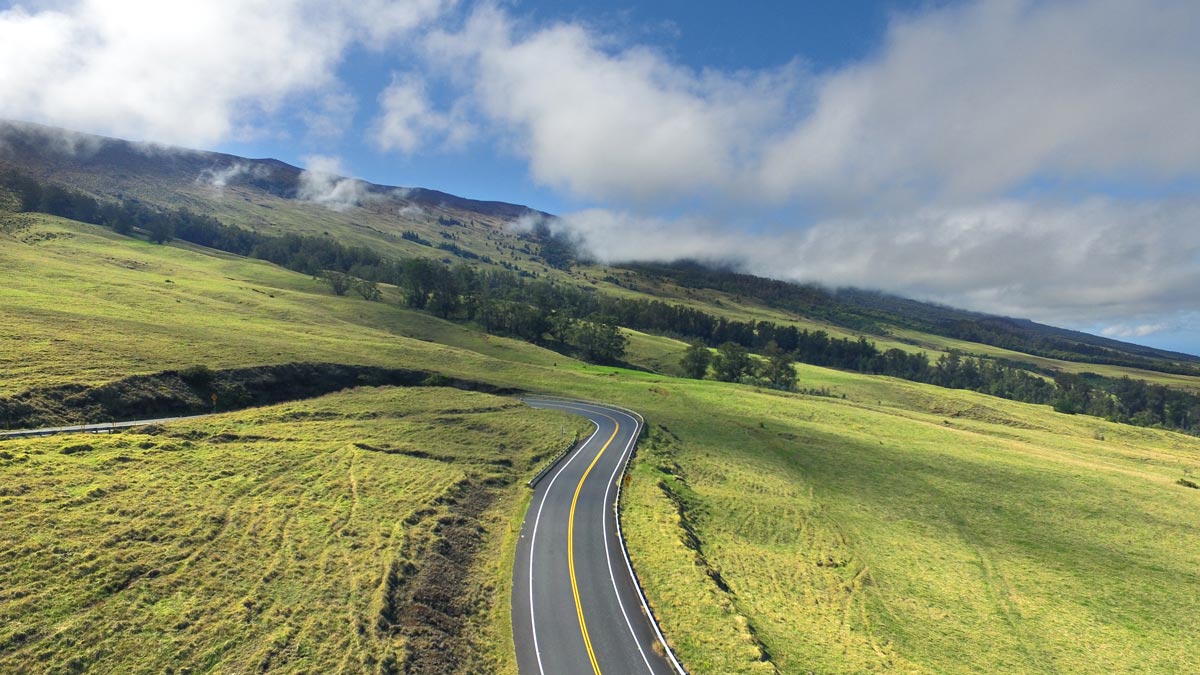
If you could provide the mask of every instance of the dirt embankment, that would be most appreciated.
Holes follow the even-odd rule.
[[[97,386],[69,385],[29,390],[0,400],[0,428],[16,429],[178,416],[227,411],[316,397],[349,388],[364,386],[444,386],[500,394],[518,393],[478,382],[450,378],[426,371],[324,363],[293,363],[278,365],[213,371],[203,367],[133,376]]]

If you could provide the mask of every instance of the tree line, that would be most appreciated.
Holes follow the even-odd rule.
[[[963,311],[875,292],[856,289],[831,290],[814,284],[804,284],[765,278],[714,267],[694,261],[679,261],[672,263],[629,263],[624,267],[644,276],[666,279],[688,288],[707,288],[757,300],[766,305],[867,333],[884,334],[883,323],[943,336],[1061,360],[1131,367],[1175,374],[1200,375],[1200,366],[1154,358],[1053,333],[1052,329],[1038,328],[1027,322]]]
[[[379,254],[366,247],[347,247],[331,237],[294,234],[271,235],[225,224],[213,217],[194,213],[187,209],[161,209],[134,199],[98,200],[84,193],[52,184],[44,184],[21,172],[11,170],[0,175],[0,185],[16,194],[22,211],[39,212],[106,227],[126,236],[137,230],[144,232],[150,241],[161,244],[176,239],[242,256],[264,260],[292,270],[316,276],[327,269],[363,277],[386,262]]]
[[[620,363],[628,343],[618,326],[693,341],[682,365],[690,376],[749,382],[784,389],[796,388],[794,362],[893,377],[949,388],[970,390],[1023,402],[1054,405],[1059,412],[1095,415],[1120,422],[1200,432],[1200,396],[1128,378],[1117,380],[1095,376],[1056,375],[1054,382],[1010,364],[951,353],[931,362],[927,355],[895,349],[882,350],[862,336],[855,340],[763,321],[738,321],[658,300],[622,298],[505,270],[479,269],[466,263],[452,266],[428,258],[388,259],[366,247],[347,247],[330,237],[294,234],[269,235],[231,225],[184,209],[161,209],[130,199],[103,202],[80,192],[40,182],[16,171],[0,174],[0,184],[17,195],[21,208],[108,227],[125,235],[137,228],[159,243],[175,239],[265,261],[324,279],[337,296],[355,291],[367,300],[382,300],[381,283],[396,286],[405,305],[446,319],[474,322],[490,333],[520,338],[598,363]],[[544,228],[533,235],[544,242],[557,239]],[[711,348],[718,350],[701,370],[697,364]]]

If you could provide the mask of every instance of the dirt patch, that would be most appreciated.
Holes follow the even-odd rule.
[[[423,510],[410,519],[419,536],[413,536],[402,557],[409,561],[421,561],[395,566],[385,580],[386,596],[375,624],[381,633],[400,638],[405,646],[405,659],[391,668],[396,672],[418,675],[477,672],[474,653],[465,630],[468,621],[478,614],[486,601],[484,589],[471,590],[470,571],[485,540],[486,533],[480,518],[495,502],[497,495],[489,480],[478,482],[468,478],[438,500],[440,508]]]

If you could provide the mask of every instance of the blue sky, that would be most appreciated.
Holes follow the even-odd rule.
[[[559,222],[606,260],[691,256],[737,260],[752,272],[796,280],[876,288],[973,309],[1020,316],[1165,347],[1200,353],[1200,77],[1200,5],[1191,0],[974,0],[906,2],[585,2],[441,0],[214,0],[183,5],[142,0],[32,0],[0,7],[0,116],[145,141],[279,158],[305,168],[534,206],[563,216]]]
[[[598,0],[594,2],[514,2],[507,5],[514,14],[536,24],[567,22],[588,26],[626,44],[652,45],[676,62],[695,69],[771,69],[796,60],[819,72],[865,57],[877,48],[891,16],[930,5],[919,2],[849,0],[842,2],[787,3],[755,1],[730,12],[728,3],[669,0],[650,3]],[[458,149],[427,148],[410,154],[382,153],[361,133],[320,140],[307,137],[302,119],[286,123],[287,137],[231,140],[213,148],[238,155],[275,157],[302,166],[305,157],[315,153],[337,155],[349,173],[377,183],[430,187],[455,194],[521,203],[556,214],[593,204],[530,181],[523,159],[491,144],[476,144]],[[352,46],[339,66],[338,74],[361,104],[347,128],[362,129],[379,110],[373,99],[388,85],[395,69],[406,67],[406,58]],[[472,6],[458,6],[459,15]]]
[[[919,2],[848,0],[841,2],[748,2],[730,12],[729,3],[665,0],[653,3],[634,3],[618,0],[599,0],[592,2],[515,2],[508,5],[513,13],[537,24],[569,22],[587,25],[627,44],[647,44],[693,69],[770,69],[798,60],[819,72],[865,57],[877,48],[891,16],[930,5]],[[305,157],[314,153],[338,155],[349,173],[377,183],[429,187],[460,195],[521,203],[554,213],[563,213],[589,204],[530,181],[522,159],[492,145],[480,144],[450,151],[432,148],[410,154],[382,153],[365,137],[351,133],[331,139],[307,139],[303,120],[288,120],[286,138],[256,138],[226,141],[213,148],[242,156],[271,156],[302,166]],[[390,83],[393,71],[406,67],[406,59],[360,47],[351,47],[338,68],[338,75],[361,104],[347,127],[361,130],[379,110],[373,99]]]

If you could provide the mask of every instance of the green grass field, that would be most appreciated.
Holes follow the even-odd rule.
[[[801,387],[830,389],[832,397],[792,395],[588,364],[382,303],[332,297],[313,280],[263,264],[176,247],[156,247],[91,228],[37,216],[9,216],[0,266],[19,271],[0,290],[0,396],[38,385],[98,381],[198,363],[221,367],[308,360],[423,368],[506,386],[615,402],[643,412],[652,428],[633,470],[623,516],[633,560],[669,638],[692,672],[1172,673],[1197,671],[1200,648],[1200,493],[1176,482],[1200,474],[1200,439],[1122,425],[966,392],[804,366],[798,367]],[[338,560],[333,494],[346,509],[347,461],[395,462],[428,468],[429,486],[394,496],[388,515],[358,511],[366,542],[397,514],[434,500],[444,471],[489,471],[498,433],[546,440],[546,421],[520,412],[521,429],[495,424],[470,437],[453,465],[424,458],[347,448],[356,442],[387,448],[405,445],[407,423],[446,417],[409,400],[417,414],[381,422],[363,415],[375,398],[404,394],[360,392],[192,423],[197,439],[159,435],[144,440],[181,449],[140,448],[138,434],[96,439],[94,451],[62,455],[72,437],[2,445],[5,472],[34,472],[3,486],[28,484],[64,504],[118,483],[127,487],[95,498],[142,497],[172,535],[167,558],[184,554],[183,537],[203,537],[213,526],[190,520],[191,507],[210,515],[201,495],[226,495],[204,481],[222,471],[292,482],[279,494],[317,510],[307,529],[279,526],[267,493],[244,505],[258,532],[290,533],[304,559],[289,567],[294,581]],[[3,633],[0,660],[39,656],[66,668],[71,657],[113,663],[122,631],[88,647],[57,628],[89,614],[59,607],[43,587],[66,582],[83,606],[135,556],[121,545],[81,582],[73,563],[96,546],[95,519],[141,518],[89,508],[71,512],[32,508],[3,511],[23,524],[8,528],[3,550],[30,595],[1,591],[4,611],[47,625],[14,642],[18,629]],[[367,545],[344,554],[362,562],[361,584],[311,588],[313,596],[338,597],[335,623],[308,626],[293,614],[292,633],[259,632],[240,603],[263,582],[261,565],[234,566],[196,581],[215,585],[230,620],[179,644],[171,633],[136,633],[129,626],[162,626],[147,607],[178,614],[162,601],[114,605],[132,613],[126,629],[142,641],[222,655],[252,665],[271,655],[267,670],[330,672],[298,658],[327,653],[309,637],[353,625],[386,563]],[[522,493],[502,490],[487,518],[487,577],[499,591]],[[465,631],[480,669],[511,669],[511,645],[499,612],[490,610]],[[630,363],[668,374],[683,343],[631,332]],[[457,415],[420,428],[431,438],[475,432]],[[160,573],[115,594],[123,604],[175,578]],[[302,432],[274,417],[286,410],[326,411],[329,419],[308,418]],[[153,495],[140,493],[150,483],[122,477],[166,461]],[[210,444],[225,429],[298,443],[260,440]],[[53,545],[73,553],[56,558],[34,554]],[[222,557],[244,540],[217,538]],[[130,667],[155,669],[156,650]],[[407,469],[385,480],[414,480]],[[322,498],[301,499],[310,485]]]
[[[47,216],[0,214],[0,268],[27,271],[7,277],[0,292],[4,320],[0,325],[0,396],[32,387],[74,382],[91,383],[116,379],[122,376],[202,363],[214,368],[311,360],[378,365],[405,363],[470,371],[484,354],[499,361],[549,365],[570,362],[569,358],[518,341],[488,335],[423,314],[397,308],[394,296],[376,304],[355,298],[334,298],[319,281],[265,263],[210,252],[200,255],[190,246],[158,246],[113,234],[105,230]]]
[[[838,374],[823,381],[813,368],[802,379],[848,392],[847,401],[750,392],[724,384],[679,385],[658,407],[661,428],[646,445],[630,486],[626,520],[632,554],[670,637],[688,663],[701,672],[758,672],[764,654],[783,672],[1095,672],[1190,672],[1200,651],[1200,549],[1193,545],[1200,532],[1200,493],[1175,483],[1187,473],[1200,473],[1200,441],[1165,432],[1127,427],[962,392],[933,391],[921,385]],[[723,592],[704,570],[714,570],[731,591]],[[871,380],[858,389],[845,380]]]
[[[358,390],[302,402],[110,436],[68,436],[4,443],[0,450],[0,655],[0,672],[264,672],[315,673],[388,672],[388,666],[419,665],[426,672],[516,671],[507,642],[511,520],[522,512],[525,489],[518,484],[538,460],[556,451],[561,424],[579,426],[576,418],[528,409],[513,400],[443,388]],[[432,627],[436,618],[443,624],[461,622],[458,635],[447,637]]]

